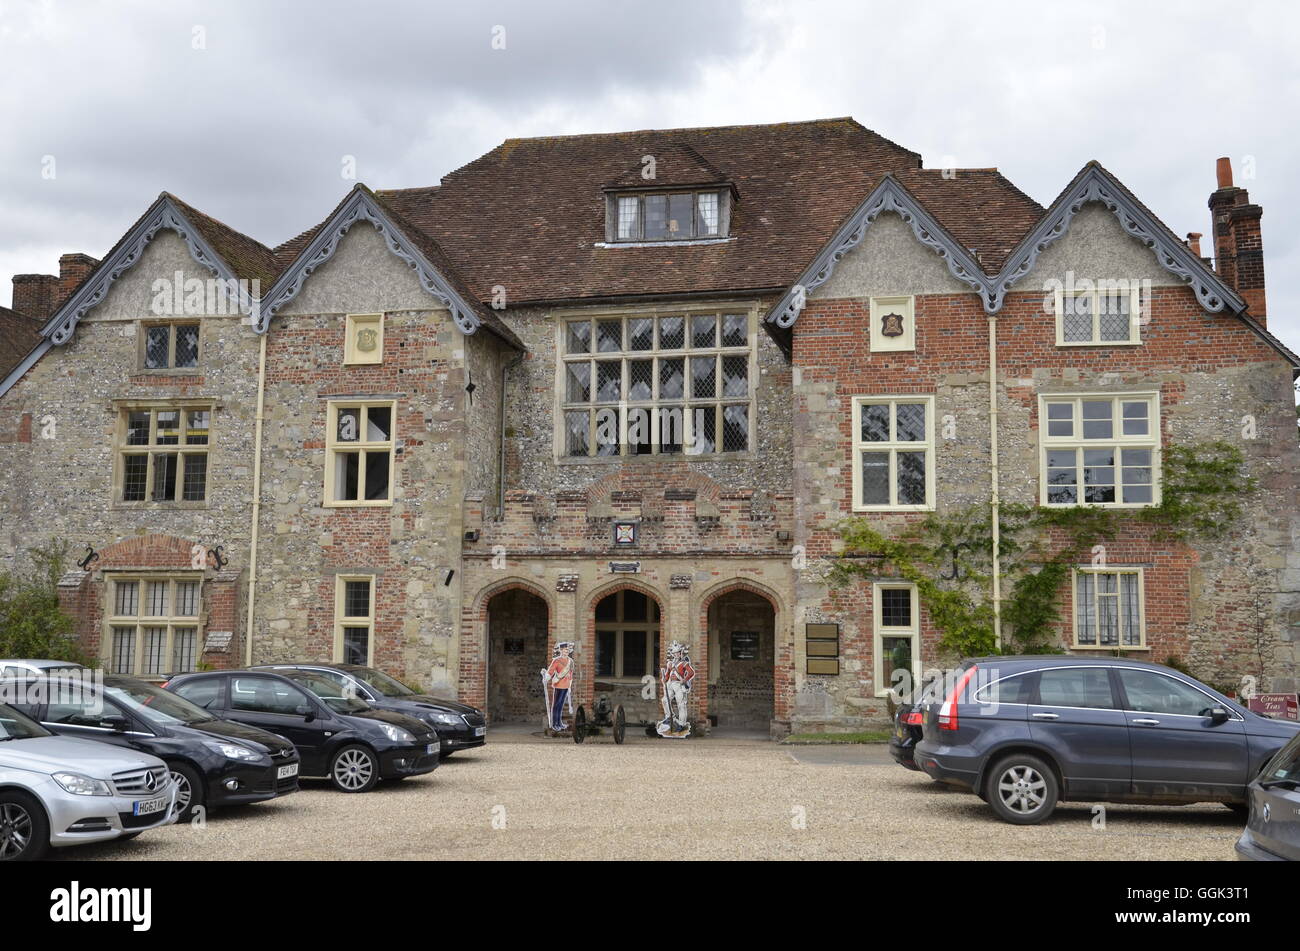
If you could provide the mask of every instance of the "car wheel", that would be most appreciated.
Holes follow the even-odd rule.
[[[358,745],[350,745],[342,748],[334,756],[330,769],[330,779],[336,788],[343,792],[352,793],[366,792],[373,788],[379,780],[379,763],[374,753],[366,747]]]
[[[184,764],[172,763],[168,767],[177,786],[176,811],[179,823],[189,821],[197,808],[204,807],[206,802],[205,792],[202,780],[197,771]]]
[[[984,798],[1002,819],[1013,824],[1037,824],[1048,818],[1056,807],[1059,796],[1058,784],[1053,771],[1042,759],[1028,754],[1014,754],[1001,759],[989,773]]]
[[[49,848],[49,826],[44,810],[35,799],[25,793],[10,790],[0,793],[0,861],[26,861],[40,859]]]

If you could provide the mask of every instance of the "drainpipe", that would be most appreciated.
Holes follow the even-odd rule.
[[[264,395],[268,328],[260,334],[258,379],[255,424],[254,462],[251,509],[251,531],[245,648],[245,666],[251,666],[257,571],[257,560],[260,516],[260,486],[264,407]]]
[[[989,350],[989,406],[991,465],[991,516],[993,616],[995,645],[1000,651],[1002,644],[1000,598],[1001,594],[1000,573],[1000,529],[999,525],[1000,505],[999,482],[997,362],[996,317],[990,313],[988,320]]]
[[[510,371],[521,363],[525,355],[521,353],[505,366],[502,371],[499,410],[499,442],[498,487],[497,520],[501,520],[504,515],[504,500],[505,484],[504,473],[506,449],[506,435],[505,431],[507,378]]]

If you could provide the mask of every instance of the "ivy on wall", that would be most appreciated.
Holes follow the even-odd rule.
[[[1060,593],[1075,566],[1088,563],[1124,525],[1147,525],[1157,539],[1175,544],[1221,538],[1241,516],[1243,501],[1257,485],[1247,472],[1242,451],[1221,440],[1162,449],[1162,502],[1139,510],[1083,506],[1057,507],[1003,503],[998,510],[1002,635],[1002,654],[1059,653]],[[836,588],[861,580],[903,580],[916,586],[919,600],[939,634],[940,651],[966,657],[999,653],[994,634],[991,509],[987,503],[929,513],[889,535],[876,529],[868,518],[853,517],[838,524],[844,550],[830,565],[828,580]]]

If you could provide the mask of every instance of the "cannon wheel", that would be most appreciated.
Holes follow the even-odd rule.
[[[573,732],[575,744],[582,744],[586,738],[587,720],[585,709],[582,705],[578,705],[574,718]]]
[[[621,704],[616,706],[613,715],[613,737],[616,744],[623,744],[625,737],[626,722],[625,711]]]

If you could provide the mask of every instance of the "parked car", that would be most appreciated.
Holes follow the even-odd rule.
[[[896,763],[910,770],[920,770],[914,759],[915,747],[922,737],[924,714],[922,706],[909,703],[898,704],[894,720],[895,727],[889,741],[889,751]]]
[[[108,675],[101,680],[76,678],[45,681],[45,690],[33,690],[41,681],[25,681],[31,699],[12,704],[54,733],[126,747],[154,755],[166,762],[177,783],[177,808],[181,820],[188,820],[198,806],[210,811],[226,806],[263,802],[298,791],[299,757],[293,744],[278,735],[228,720],[224,720],[155,685],[126,676]]]
[[[44,659],[2,659],[0,663],[0,679],[10,679],[70,673],[75,673],[88,669],[82,665],[68,661]]]
[[[1177,670],[1128,659],[1060,656],[984,657],[964,663],[942,702],[927,703],[922,741],[916,746],[915,760],[931,778],[978,793],[1002,819],[1019,825],[1044,821],[1062,800],[1167,804],[1216,801],[1244,811],[1249,780],[1300,730],[1300,724],[1261,717]]]
[[[1249,813],[1247,825],[1236,844],[1238,859],[1259,861],[1300,860],[1300,735],[1297,735],[1272,759],[1249,785]]]
[[[344,696],[335,682],[306,671],[294,671],[292,678],[265,670],[240,670],[183,674],[172,679],[163,686],[221,718],[229,719],[279,734],[297,746],[304,776],[328,778],[338,790],[351,793],[369,792],[380,780],[396,780],[433,771],[438,766],[440,745],[437,733],[420,720],[390,711],[376,709],[360,699]]]
[[[361,665],[295,663],[266,665],[262,668],[284,673],[290,670],[303,670],[313,672],[332,680],[349,693],[377,708],[403,713],[424,721],[434,728],[439,735],[443,759],[457,751],[482,746],[486,743],[487,728],[484,714],[472,706],[420,693],[379,670]]]
[[[39,859],[49,848],[135,837],[144,831],[175,822],[176,786],[165,763],[152,755],[54,734],[12,707],[0,704],[0,861]]]

